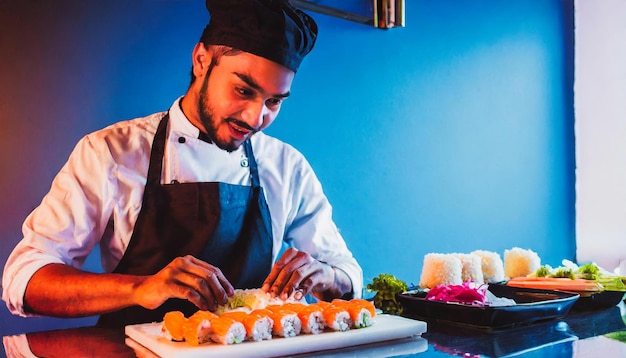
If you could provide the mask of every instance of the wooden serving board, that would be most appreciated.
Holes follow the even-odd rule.
[[[125,326],[125,334],[135,341],[161,357],[205,357],[209,356],[222,357],[271,357],[313,352],[354,346],[415,336],[426,332],[427,326],[426,322],[390,315],[380,314],[376,316],[376,323],[369,327],[341,332],[325,332],[317,335],[303,334],[295,337],[285,338],[274,337],[273,339],[259,342],[244,342],[239,344],[227,345],[214,344],[210,343],[197,346],[192,346],[184,342],[172,342],[161,336],[161,323],[150,323]]]

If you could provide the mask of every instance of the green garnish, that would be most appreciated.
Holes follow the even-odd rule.
[[[610,273],[604,270],[594,263],[589,263],[579,266],[572,263],[571,264],[553,269],[548,265],[541,266],[534,274],[537,277],[561,278],[578,279],[583,279],[597,282],[603,290],[610,291],[622,291],[626,292],[626,276],[623,276]]]
[[[553,276],[551,277],[560,278],[566,278],[575,279],[574,273],[572,269],[570,268],[562,267],[558,267],[560,268],[557,268]]]
[[[537,269],[537,270],[535,274],[536,277],[549,277],[551,274],[551,270],[549,266],[544,265]]]
[[[599,267],[595,264],[591,263],[588,263],[578,268],[577,272],[579,277],[585,279],[591,280],[595,280],[597,279],[600,272],[600,271]]]
[[[402,293],[407,290],[407,284],[403,281],[390,274],[381,274],[377,277],[373,278],[372,283],[366,285],[366,289],[370,292],[377,292],[373,300],[375,307],[380,309],[385,313],[399,315],[402,311],[402,307],[396,300],[396,294]]]

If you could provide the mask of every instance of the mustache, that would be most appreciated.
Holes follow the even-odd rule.
[[[226,121],[236,125],[249,131],[253,133],[259,132],[258,131],[258,129],[252,127],[246,123],[237,119],[233,118],[227,118]]]

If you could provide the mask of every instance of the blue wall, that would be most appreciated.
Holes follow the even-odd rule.
[[[494,0],[407,0],[406,28],[381,30],[315,13],[321,33],[315,50],[303,63],[280,117],[267,132],[293,144],[307,156],[317,173],[334,208],[334,217],[353,252],[362,264],[366,283],[381,272],[389,272],[410,283],[418,283],[424,254],[431,252],[468,252],[479,248],[501,252],[516,245],[537,251],[544,262],[556,266],[562,258],[575,259],[572,65],[573,1],[551,0],[498,1]],[[189,81],[190,53],[204,26],[207,17],[201,1],[156,1],[0,0],[0,261],[2,265],[21,236],[21,223],[48,190],[51,181],[80,136],[114,122],[167,109],[175,97],[183,94]],[[0,336],[27,331],[90,324],[89,320],[21,319],[9,315],[3,304],[0,308]],[[89,269],[98,269],[97,258],[88,263]]]

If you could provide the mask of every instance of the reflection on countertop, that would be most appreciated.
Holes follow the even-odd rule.
[[[428,331],[420,336],[305,355],[299,357],[317,356],[338,357],[358,356],[363,357],[394,356],[443,357],[455,356],[474,357],[491,357],[522,356],[526,353],[536,356],[565,357],[585,357],[589,355],[603,357],[626,356],[626,343],[607,334],[613,332],[621,332],[622,336],[626,334],[626,309],[622,301],[619,305],[601,310],[578,310],[572,311],[562,319],[545,321],[508,329],[488,331],[433,322],[429,322]],[[104,355],[108,357],[153,357],[151,352],[125,336],[123,330],[115,330],[92,327],[59,330],[39,332],[3,337],[4,348],[8,357],[100,357]]]

